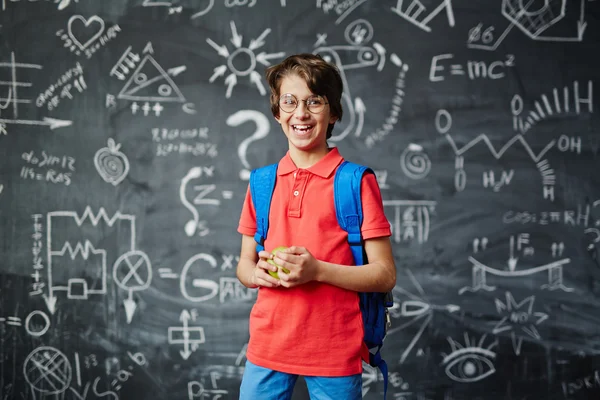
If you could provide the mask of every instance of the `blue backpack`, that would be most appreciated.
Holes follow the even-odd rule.
[[[367,171],[372,171],[367,167],[345,161],[338,167],[334,180],[334,201],[338,223],[348,234],[348,240],[356,265],[363,265],[367,263],[360,227],[363,219],[360,186],[363,174]],[[369,350],[369,364],[380,369],[384,380],[384,398],[386,397],[388,381],[388,370],[386,362],[382,358],[380,352],[387,330],[391,324],[387,308],[394,306],[391,292],[386,293],[370,292],[359,292],[359,302],[362,315],[364,331],[364,341]],[[256,211],[256,218],[257,230],[254,238],[257,244],[257,252],[263,250],[269,226],[269,213],[271,200],[276,180],[277,164],[272,164],[252,171],[250,177],[250,188],[253,204]]]

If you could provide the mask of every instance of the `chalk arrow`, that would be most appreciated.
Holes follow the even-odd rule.
[[[254,50],[264,45],[264,40],[267,35],[271,32],[271,28],[266,28],[263,32],[259,37],[250,41],[249,48],[250,50]]]
[[[53,130],[57,128],[68,126],[72,125],[72,121],[66,120],[55,119],[55,118],[44,117],[42,121],[32,120],[24,120],[2,119],[0,117],[0,123],[11,124],[34,125],[44,125],[48,126]]]
[[[226,46],[221,46],[219,45],[209,38],[207,38],[206,41],[208,44],[216,50],[218,54],[224,57],[228,57],[230,55]]]
[[[242,43],[242,35],[239,35],[236,28],[234,21],[230,21],[230,25],[232,33],[232,39],[229,40],[234,44],[235,48],[240,48]]]
[[[131,323],[134,314],[137,307],[136,303],[133,299],[133,291],[129,289],[129,297],[125,300],[123,302],[125,309],[127,321],[127,323]]]
[[[44,300],[50,313],[53,314],[55,313],[56,307],[55,309],[57,298],[52,294],[48,295],[50,296],[44,295],[43,296]]]
[[[260,52],[262,53],[257,54],[256,56],[256,60],[260,63],[266,66],[272,65],[271,64],[269,60],[269,59],[282,57],[286,54],[284,52],[272,53]]]
[[[184,350],[179,350],[180,354],[185,361],[190,357],[191,353],[189,339],[189,335],[188,322],[191,316],[187,310],[183,310],[180,315],[180,320],[183,324],[183,328],[182,332],[184,340]]]
[[[264,96],[266,93],[266,91],[261,81],[261,77],[259,73],[255,71],[252,71],[250,75],[250,81],[255,84],[260,93]]]
[[[177,67],[175,67],[170,69],[169,68],[167,72],[174,77],[185,71],[188,68],[184,65],[181,66]]]

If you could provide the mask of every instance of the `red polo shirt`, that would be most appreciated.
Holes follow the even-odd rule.
[[[271,369],[292,374],[322,376],[346,376],[362,372],[361,352],[364,351],[362,321],[356,292],[314,281],[292,288],[260,288],[256,302],[250,314],[250,338],[247,350],[247,358],[254,364]],[[288,153],[279,161],[276,185],[272,199],[269,217],[269,230],[264,247],[268,252],[279,246],[302,246],[308,249],[315,258],[337,264],[348,265],[354,264],[346,233],[340,228],[336,218],[333,196],[333,181],[336,169],[343,160],[337,149],[333,147],[324,158],[308,169],[297,169]],[[364,218],[362,228],[363,239],[391,236],[390,225],[384,214],[380,190],[373,174],[366,174],[361,183],[362,202]],[[254,236],[256,229],[255,211],[248,190],[244,203],[237,232],[245,235]]]

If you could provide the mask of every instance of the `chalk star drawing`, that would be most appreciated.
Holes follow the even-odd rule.
[[[484,334],[477,343],[475,339],[469,337],[467,333],[464,333],[465,345],[463,345],[449,337],[447,339],[453,351],[448,355],[442,353],[443,358],[442,365],[446,365],[445,371],[448,376],[455,381],[463,383],[470,383],[482,380],[496,372],[493,362],[497,354],[491,350],[499,344],[497,339],[484,348],[483,344],[488,336]]]
[[[230,40],[236,49],[230,53],[229,49],[224,45],[219,45],[209,38],[206,39],[207,43],[216,50],[219,55],[227,59],[226,64],[216,67],[212,76],[210,77],[209,82],[213,82],[219,77],[224,75],[228,69],[230,73],[225,79],[225,83],[227,87],[226,94],[226,98],[230,98],[234,87],[237,83],[237,77],[249,76],[250,82],[254,84],[263,96],[266,94],[266,90],[261,81],[261,76],[256,70],[256,63],[258,62],[266,66],[270,65],[269,59],[283,57],[285,52],[271,53],[262,52],[255,55],[256,50],[264,45],[264,40],[271,31],[270,27],[266,29],[255,39],[250,40],[248,47],[242,46],[242,35],[238,34],[236,26],[234,22],[230,21],[232,36]]]
[[[495,303],[498,314],[503,315],[502,319],[497,322],[493,330],[494,334],[510,331],[514,351],[516,355],[520,355],[523,337],[517,336],[517,330],[535,339],[542,339],[536,327],[546,320],[549,316],[545,313],[539,312],[533,312],[533,305],[536,297],[532,295],[517,303],[510,292],[506,292],[506,304],[499,299],[495,299]]]
[[[452,313],[460,310],[460,306],[452,304],[442,305],[433,305],[428,299],[423,289],[410,270],[411,269],[405,268],[406,273],[410,281],[419,294],[414,294],[403,288],[399,287],[393,289],[410,298],[412,300],[403,301],[398,308],[395,303],[390,312],[393,317],[402,317],[411,318],[411,320],[397,327],[393,328],[388,331],[388,335],[401,331],[418,322],[422,323],[418,330],[402,354],[399,362],[403,363],[413,349],[432,319],[433,317],[433,312],[437,310]]]

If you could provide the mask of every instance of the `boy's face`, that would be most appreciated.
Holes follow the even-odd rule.
[[[325,105],[322,111],[315,113],[310,112],[305,101],[315,94],[308,87],[305,81],[297,75],[290,75],[282,79],[279,91],[280,97],[287,94],[291,94],[296,98],[297,106],[294,111],[288,112],[283,111],[280,106],[279,117],[276,118],[281,125],[290,145],[301,151],[315,151],[322,150],[327,148],[326,138],[328,125],[335,122],[338,118],[330,114],[330,109],[328,104]],[[327,104],[327,98],[322,98]]]

